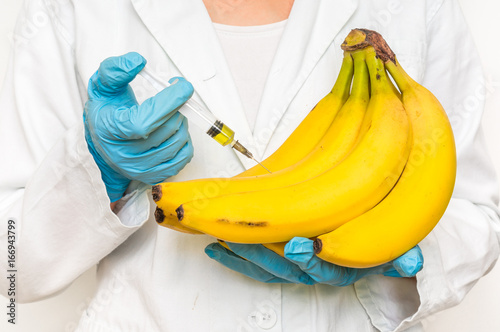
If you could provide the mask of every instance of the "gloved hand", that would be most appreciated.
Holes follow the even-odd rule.
[[[423,263],[423,257],[420,248],[416,246],[400,257],[388,263],[376,267],[360,269],[343,267],[326,262],[314,255],[313,241],[307,238],[295,237],[285,247],[285,259],[261,245],[249,244],[239,244],[226,242],[231,251],[216,243],[209,244],[205,250],[208,256],[229,268],[262,282],[271,283],[299,283],[311,285],[321,283],[336,286],[347,286],[368,275],[379,274],[394,277],[411,277],[421,270]]]
[[[88,87],[88,100],[85,105],[84,114],[85,136],[89,150],[100,170],[111,202],[121,199],[131,180],[137,180],[150,185],[156,184],[178,173],[193,157],[193,148],[187,128],[187,120],[175,110],[188,100],[194,91],[192,85],[183,78],[170,79],[172,85],[139,105],[129,84],[144,67],[147,61],[137,53],[132,52],[121,56],[104,59],[97,71],[90,79]]]

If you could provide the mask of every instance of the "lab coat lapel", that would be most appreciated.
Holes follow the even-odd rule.
[[[148,0],[132,0],[134,8],[148,29],[177,67],[181,74],[192,83],[198,96],[202,100],[212,113],[237,133],[237,137],[250,151],[255,150],[255,145],[251,129],[249,125],[237,90],[228,67],[219,41],[208,14],[201,0],[184,0],[180,1],[166,0],[162,1]],[[235,152],[237,156],[246,168],[252,167],[256,164],[247,158]]]
[[[272,65],[261,102],[255,125],[254,136],[261,159],[264,155],[266,148],[289,105],[308,76],[341,29],[354,12],[357,6],[357,0],[326,0],[322,1],[296,0],[294,4]]]

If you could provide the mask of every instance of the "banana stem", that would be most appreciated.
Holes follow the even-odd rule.
[[[402,92],[409,91],[414,87],[415,87],[417,83],[404,71],[402,67],[396,59],[396,62],[386,62],[385,66],[387,70],[394,79],[398,87]]]
[[[354,72],[353,64],[353,60],[349,54],[345,53],[344,56],[338,77],[330,93],[342,96],[343,101],[347,100],[350,90],[350,83],[353,77],[353,70]]]
[[[355,96],[357,98],[361,98],[365,100],[369,100],[369,78],[368,69],[365,61],[366,57],[366,53],[363,49],[363,51],[358,51],[352,52],[352,56],[354,59],[354,73],[353,84],[351,92],[351,96]]]
[[[367,50],[366,63],[368,69],[370,77],[371,91],[372,95],[380,93],[385,93],[392,92],[391,86],[392,82],[391,83],[389,79],[385,70],[384,64],[381,59],[377,56],[375,51],[371,47]]]

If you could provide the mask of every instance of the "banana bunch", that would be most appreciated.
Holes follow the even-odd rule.
[[[438,100],[426,89],[411,79],[398,62],[393,52],[379,34],[371,30],[353,29],[342,45],[344,59],[336,82],[330,93],[322,99],[278,150],[262,163],[274,172],[266,175],[256,166],[232,178],[216,178],[177,182],[162,183],[153,187],[153,197],[157,205],[155,216],[159,224],[180,231],[193,234],[210,234],[222,242],[260,243],[283,256],[284,243],[296,236],[314,238],[315,253],[319,257],[334,264],[357,268],[375,266],[396,258],[417,244],[432,230],[446,209],[453,191],[456,171],[456,158],[453,134],[447,117]]]

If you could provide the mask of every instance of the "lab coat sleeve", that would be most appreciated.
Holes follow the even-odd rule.
[[[420,244],[424,257],[423,270],[417,274],[418,301],[413,312],[407,310],[407,316],[396,317],[393,313],[399,310],[387,303],[391,287],[395,294],[399,293],[399,303],[395,302],[394,306],[401,305],[414,295],[411,294],[401,295],[401,290],[395,289],[400,282],[389,278],[374,277],[358,285],[357,293],[361,295],[361,301],[371,318],[374,325],[382,331],[403,331],[428,316],[460,303],[478,280],[492,269],[499,255],[500,224],[497,206],[498,202],[498,186],[494,169],[486,148],[481,126],[481,121],[485,100],[491,88],[484,79],[479,56],[457,1],[445,0],[433,16],[429,19],[427,35],[428,42],[426,68],[422,84],[437,96],[446,110],[453,128],[457,147],[458,168],[454,193],[446,212],[436,227]],[[380,291],[384,286],[387,291]]]
[[[2,271],[17,270],[15,298],[17,302],[31,302],[51,295],[70,285],[72,281],[119,245],[139,227],[149,216],[149,202],[145,187],[139,186],[120,202],[120,212],[113,213],[98,169],[87,149],[82,122],[82,114],[86,93],[82,80],[78,75],[74,58],[73,21],[73,9],[70,1],[26,1],[14,31],[13,46],[7,74],[0,97],[0,235],[0,246],[3,256],[0,262]],[[15,259],[9,266],[5,259],[8,240],[15,240]],[[0,278],[0,292],[7,292],[7,278]],[[16,227],[8,232],[8,221]]]

